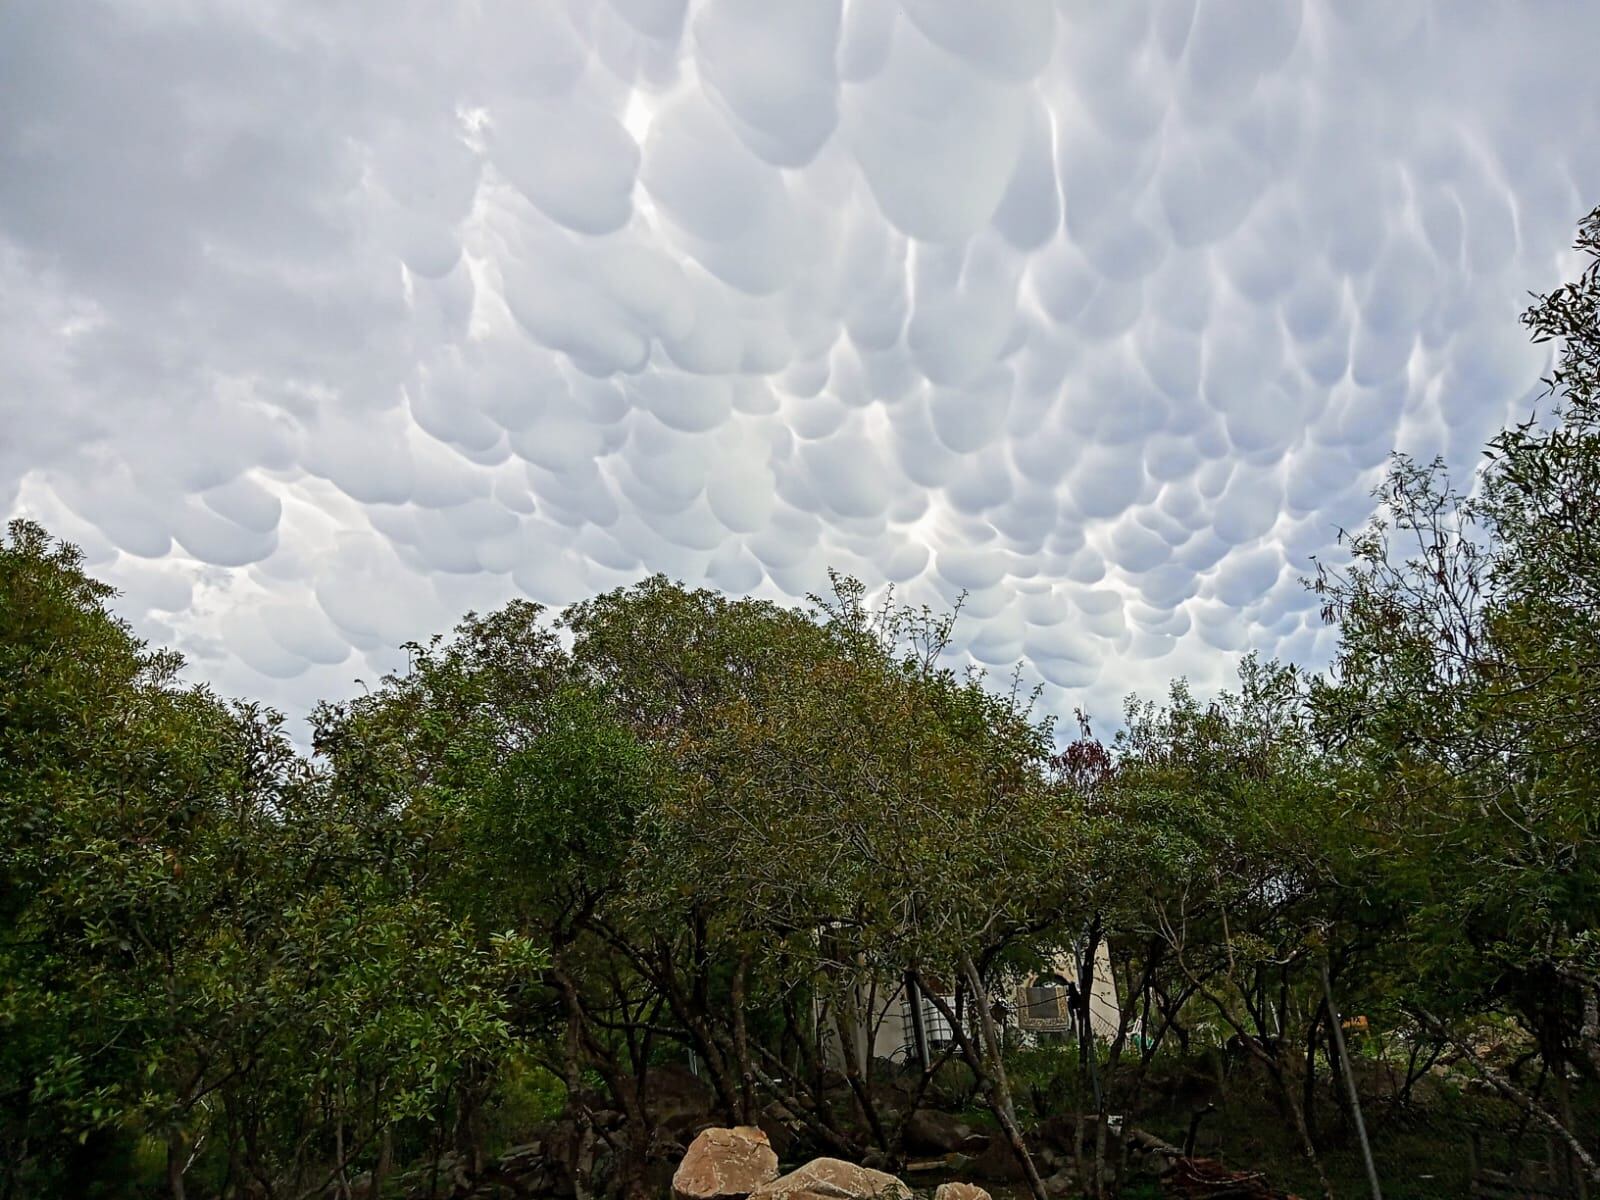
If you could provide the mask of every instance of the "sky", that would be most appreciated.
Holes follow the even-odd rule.
[[[140,635],[183,651],[195,677],[300,716],[404,664],[401,647],[518,595],[557,606],[660,572],[689,583],[795,603],[826,587],[829,567],[941,608],[966,593],[955,652],[1004,676],[1019,661],[1051,710],[1114,718],[1127,691],[1158,694],[1180,674],[1204,691],[1223,685],[1248,649],[1317,667],[1334,647],[1302,579],[1370,509],[1390,452],[1442,457],[1465,479],[1494,429],[1530,413],[1547,359],[1517,324],[1529,295],[1570,275],[1575,222],[1600,200],[1600,4],[1543,0],[1061,0],[13,0],[0,5],[0,508],[78,543]]]

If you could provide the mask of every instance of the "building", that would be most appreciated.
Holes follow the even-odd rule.
[[[858,992],[861,1011],[858,1053],[870,1048],[873,1057],[894,1062],[925,1062],[940,1053],[951,1041],[950,1024],[936,1003],[905,980],[894,986],[879,986],[876,996]],[[1062,954],[1043,972],[1011,981],[1001,994],[992,998],[1005,1037],[1020,1036],[1025,1043],[1037,1044],[1055,1040],[1076,1040],[1072,1003],[1078,971],[1075,955]],[[1107,946],[1102,942],[1096,950],[1093,982],[1088,1007],[1090,1028],[1097,1037],[1110,1041],[1119,1028],[1120,1012]],[[822,1035],[831,1059],[840,1060],[837,1038],[829,1038],[830,1028]],[[954,1009],[953,997],[943,997],[947,1007]]]

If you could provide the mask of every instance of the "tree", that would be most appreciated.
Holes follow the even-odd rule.
[[[186,917],[178,899],[181,865],[199,834],[218,779],[231,768],[249,715],[232,713],[210,693],[180,684],[178,656],[149,650],[105,607],[113,590],[83,574],[81,554],[27,521],[13,521],[0,548],[0,927],[0,1094],[8,1192],[47,1185],[56,1162],[60,1186],[71,1189],[81,1162],[120,1143],[111,1133],[121,1112],[137,1105],[144,1078],[143,1048],[159,1027],[162,958]]]
[[[384,1165],[383,1145],[399,1122],[429,1112],[468,1066],[497,1054],[504,1041],[504,976],[529,970],[533,948],[508,938],[481,954],[417,882],[417,839],[381,809],[348,806],[288,747],[278,715],[182,684],[178,655],[150,651],[106,608],[112,590],[83,574],[79,553],[27,522],[14,522],[0,550],[0,1122],[6,1194],[85,1194],[91,1182],[132,1175],[116,1163],[142,1138],[165,1146],[167,1191],[180,1198],[195,1171],[219,1188],[297,1197],[348,1185],[354,1171]]]
[[[1121,939],[1155,946],[1177,966],[1185,996],[1197,997],[1269,1077],[1308,1160],[1328,1192],[1290,1050],[1305,1035],[1315,1047],[1316,1025],[1301,1026],[1301,998],[1313,988],[1320,967],[1341,952],[1339,856],[1343,815],[1308,731],[1301,677],[1293,668],[1248,657],[1241,666],[1239,689],[1202,704],[1181,681],[1173,686],[1167,705],[1129,702],[1125,729],[1113,743],[1115,770],[1101,790],[1107,814],[1097,867],[1121,895],[1107,918]],[[1173,1011],[1162,1024],[1163,1035],[1178,1015]]]
[[[755,1081],[807,1118],[820,1138],[841,1145],[848,1135],[831,1120],[820,1067],[828,1041],[841,1060],[855,1114],[881,1153],[894,1153],[899,1139],[875,1100],[868,1002],[910,976],[938,1003],[953,991],[970,999],[967,1014],[948,1012],[958,1043],[1036,1189],[1041,1187],[1017,1125],[988,1000],[1011,949],[1057,940],[1079,874],[1072,806],[1047,781],[1050,726],[1031,717],[1029,696],[991,692],[981,678],[942,667],[952,619],[892,603],[868,607],[860,584],[837,577],[834,594],[804,613],[683,590],[658,579],[577,607],[562,618],[575,635],[574,658],[673,766],[674,785],[657,816],[628,917],[639,930],[689,929],[695,946],[721,945],[732,960],[720,1004],[716,967],[696,949],[685,958],[659,949],[651,960],[664,996],[726,1094],[749,1097]],[[746,1029],[743,1015],[762,994],[783,1017],[782,1033],[801,1059],[796,1070]],[[786,1001],[799,987],[812,1012]]]
[[[604,696],[581,680],[538,606],[519,600],[488,616],[467,615],[450,638],[409,645],[409,670],[386,677],[374,692],[348,704],[324,706],[316,715],[316,747],[332,766],[335,789],[352,802],[393,813],[401,823],[428,831],[421,860],[428,887],[475,929],[481,945],[496,931],[510,930],[545,949],[543,967],[512,990],[510,1015],[520,1041],[562,1076],[583,1123],[583,1139],[594,1137],[582,1099],[584,1071],[598,1070],[628,1122],[620,1166],[623,1191],[642,1191],[652,1129],[642,1099],[654,1038],[644,1029],[654,996],[614,946],[610,922],[638,842],[638,824],[654,798],[655,774],[648,749],[615,717]],[[494,1082],[484,1075],[457,1096],[456,1148],[470,1162],[481,1152],[471,1128]],[[574,1161],[580,1190],[593,1183]]]
[[[1600,1082],[1600,852],[1596,787],[1600,780],[1600,693],[1593,683],[1600,655],[1600,332],[1600,209],[1580,226],[1579,248],[1591,257],[1579,279],[1539,299],[1524,318],[1536,341],[1556,343],[1552,410],[1493,438],[1473,491],[1457,492],[1439,462],[1424,466],[1398,457],[1382,490],[1380,516],[1350,541],[1351,566],[1318,573],[1328,618],[1340,623],[1341,643],[1331,678],[1315,695],[1320,733],[1345,764],[1352,786],[1372,796],[1371,826],[1384,855],[1384,886],[1409,916],[1392,943],[1415,964],[1404,1002],[1429,1031],[1469,1049],[1464,1032],[1479,1015],[1508,1013],[1530,1034],[1558,1092],[1553,1107],[1491,1072],[1495,1087],[1563,1134],[1591,1176],[1600,1170],[1573,1121],[1570,1081]]]

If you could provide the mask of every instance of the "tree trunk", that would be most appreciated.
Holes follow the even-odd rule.
[[[171,1200],[186,1200],[185,1176],[187,1167],[187,1149],[182,1133],[175,1129],[168,1133],[166,1151],[166,1179],[168,1191]]]
[[[458,1160],[474,1178],[483,1168],[481,1125],[481,1113],[487,1090],[486,1073],[480,1064],[472,1064],[466,1070],[459,1086],[455,1120],[451,1137]]]
[[[669,1007],[680,1024],[688,1033],[694,1049],[703,1063],[719,1103],[729,1120],[737,1121],[741,1103],[741,1089],[733,1078],[719,1043],[707,1019],[706,1005],[698,987],[686,990],[672,965],[670,947],[659,947],[657,954],[657,968],[653,973],[653,981],[666,997]]]
[[[1093,1182],[1093,1193],[1096,1200],[1104,1200],[1106,1194],[1105,1187],[1106,1146],[1107,1136],[1107,1123],[1104,1111],[1098,1114],[1096,1125]]]
[[[1001,1087],[985,1065],[986,1054],[980,1054],[968,1035],[959,1016],[938,992],[933,990],[918,971],[916,975],[919,986],[951,1027],[952,1037],[961,1050],[963,1059],[971,1069],[1018,1162],[1022,1167],[1032,1195],[1038,1200],[1046,1200],[1043,1184],[1010,1107],[1009,1087]],[[980,982],[974,1004],[983,1012],[988,1012]],[[992,1029],[992,1014],[987,1019]]]
[[[1304,1110],[1307,1130],[1313,1141],[1317,1140],[1317,1122],[1315,1105],[1316,1069],[1316,1056],[1321,1034],[1324,1007],[1320,1003],[1312,1017],[1305,1039],[1305,1071],[1302,1083],[1302,1106]]]
[[[847,1082],[863,1118],[879,1147],[886,1152],[890,1149],[889,1140],[880,1120],[871,1093],[864,1080],[861,1059],[859,1014],[857,1010],[859,991],[853,981],[846,984],[834,1008],[836,1028],[841,1045],[841,1054]]]
[[[1095,979],[1095,961],[1101,937],[1101,922],[1097,915],[1083,942],[1083,951],[1079,958],[1077,991],[1078,995],[1079,1059],[1080,1065],[1090,1084],[1097,1114],[1104,1116],[1105,1107],[1098,1067],[1098,1060],[1092,1023],[1092,998]]]
[[[1351,1062],[1343,1040],[1341,1015],[1333,996],[1328,968],[1324,962],[1320,972],[1331,1047],[1337,1053],[1338,1069],[1344,1080],[1348,1099],[1348,1113],[1356,1131],[1373,1200],[1382,1200],[1380,1183],[1375,1162],[1368,1139]]]
[[[367,1194],[375,1200],[383,1195],[384,1188],[393,1166],[393,1128],[386,1128],[382,1134],[377,1160],[372,1171],[371,1185]]]
[[[1272,1079],[1289,1114],[1308,1164],[1316,1174],[1323,1195],[1329,1200],[1333,1200],[1333,1191],[1306,1122],[1305,1111],[1295,1090],[1289,1083],[1280,1063],[1267,1050],[1260,1039],[1248,1032],[1239,1016],[1211,989],[1196,986],[1198,993],[1208,1001],[1227,1025],[1234,1030],[1246,1050],[1262,1064]],[[1187,974],[1188,970],[1180,952],[1176,959]]]
[[[1586,1181],[1578,1159],[1569,1149],[1564,1158],[1563,1182],[1571,1183],[1575,1200],[1587,1200],[1588,1190]],[[1576,1129],[1571,1101],[1571,1087],[1563,1063],[1557,1077],[1557,1095],[1561,1119],[1568,1129]]]
[[[741,1109],[738,1120],[743,1124],[754,1123],[756,1108],[753,1076],[745,1011],[747,979],[751,957],[747,950],[739,958],[732,978],[731,999],[735,1057],[740,1086],[739,1096]]]
[[[1580,1165],[1590,1184],[1600,1184],[1600,1163],[1560,1118],[1552,1114],[1534,1098],[1485,1063],[1466,1039],[1453,1036],[1444,1024],[1425,1010],[1417,1009],[1416,1013],[1434,1034],[1454,1046],[1495,1090],[1564,1142]],[[1552,1066],[1552,1074],[1560,1063],[1558,1059]]]
[[[970,955],[963,954],[961,963],[979,1020],[979,1026],[992,1069],[985,1073],[975,1065],[974,1070],[982,1077],[986,1074],[991,1108],[1000,1124],[1023,1171],[1031,1193],[1038,1200],[1047,1200],[1044,1185],[1027,1147],[1017,1120],[1003,1060],[1003,1051],[990,1002],[977,969]]]
[[[857,1156],[860,1148],[852,1143],[838,1130],[817,1115],[822,1111],[816,1104],[809,1104],[782,1085],[779,1079],[765,1072],[760,1065],[752,1061],[752,1069],[756,1078],[779,1102],[791,1117],[799,1121],[824,1146],[832,1150],[836,1156],[849,1160]],[[770,1053],[758,1045],[757,1049],[770,1057]],[[776,1062],[775,1069],[783,1070],[781,1062]]]

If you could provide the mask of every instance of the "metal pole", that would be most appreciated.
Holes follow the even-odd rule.
[[[1333,1038],[1340,1063],[1373,1200],[1382,1200],[1381,1189],[1366,1129],[1343,1035],[1340,1015],[1333,998],[1328,968],[1325,962],[1320,965],[1321,979]]]

